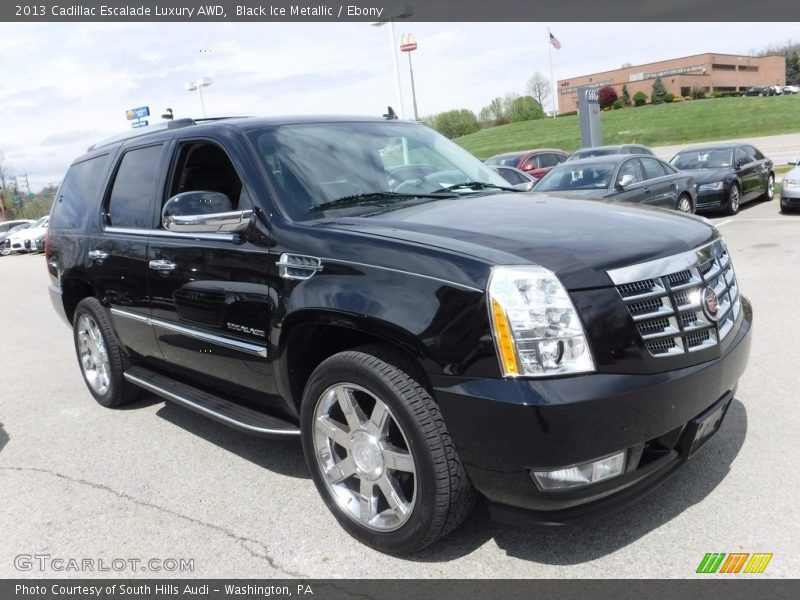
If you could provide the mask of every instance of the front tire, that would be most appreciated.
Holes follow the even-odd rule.
[[[141,394],[141,390],[124,379],[124,370],[128,365],[128,361],[115,335],[102,304],[96,298],[90,297],[84,299],[77,305],[73,320],[73,334],[76,352],[84,381],[97,402],[106,408],[114,408],[132,401]]]
[[[342,352],[323,361],[312,374],[304,390],[301,411],[301,426],[304,455],[315,484],[324,501],[344,529],[359,541],[380,551],[395,554],[405,554],[419,551],[452,531],[468,516],[474,503],[475,494],[444,424],[440,411],[428,392],[414,377],[417,368],[402,356],[380,346],[367,346],[351,351]]]
[[[681,194],[678,199],[676,206],[676,210],[680,212],[690,214],[694,212],[692,203],[691,198],[688,194]]]
[[[740,191],[738,185],[734,183],[731,187],[728,195],[728,199],[727,214],[732,216],[737,214],[739,211],[741,198],[740,195]]]

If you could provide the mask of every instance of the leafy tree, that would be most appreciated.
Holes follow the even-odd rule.
[[[624,106],[630,106],[632,105],[630,93],[629,92],[626,84],[623,84],[622,93],[621,98]]]
[[[543,107],[544,107],[546,101],[551,95],[551,88],[550,81],[545,76],[538,72],[537,72],[527,81],[526,90],[527,94],[532,97]]]
[[[450,139],[474,133],[480,129],[477,117],[471,110],[465,109],[460,109],[439,113],[430,118],[429,122],[434,129],[446,137]]]
[[[500,97],[496,97],[486,106],[482,108],[479,114],[479,118],[481,122],[486,122],[491,121],[496,122],[507,116],[505,104],[503,98]]]
[[[653,84],[652,94],[651,98],[653,104],[659,104],[664,102],[664,98],[667,93],[667,91],[660,77],[657,77]]]
[[[504,111],[505,116],[510,116],[511,112],[511,107],[513,103],[516,99],[520,97],[519,93],[512,92],[506,93],[503,99]]]
[[[614,100],[613,104],[612,105],[613,109],[616,110],[623,108],[624,104],[623,100],[618,98],[619,99]]]
[[[647,95],[643,92],[640,91],[633,95],[633,101],[635,106],[639,107],[645,104],[647,100]]]
[[[604,86],[598,90],[598,99],[601,109],[604,109],[613,105],[614,102],[618,99],[618,95],[616,91],[613,87],[609,86]]]
[[[800,55],[796,49],[786,55],[786,81],[787,85],[795,85],[800,84]]]
[[[531,96],[522,96],[512,101],[509,114],[509,118],[511,122],[516,122],[540,119],[545,117],[544,111],[540,103]]]

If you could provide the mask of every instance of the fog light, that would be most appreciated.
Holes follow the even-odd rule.
[[[543,490],[547,491],[567,489],[595,483],[621,475],[624,471],[625,463],[625,451],[594,461],[550,471],[531,471],[531,475],[538,486]]]

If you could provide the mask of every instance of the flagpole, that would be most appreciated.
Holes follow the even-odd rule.
[[[554,119],[556,116],[556,94],[557,92],[554,77],[552,55],[552,35],[548,26],[547,30],[548,32],[547,40],[549,59],[552,91],[552,95],[553,109],[552,113]]]

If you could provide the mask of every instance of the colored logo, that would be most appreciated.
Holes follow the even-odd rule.
[[[696,570],[696,573],[709,574],[719,573],[720,574],[735,574],[744,573],[759,574],[764,573],[773,556],[773,553],[706,553]]]

